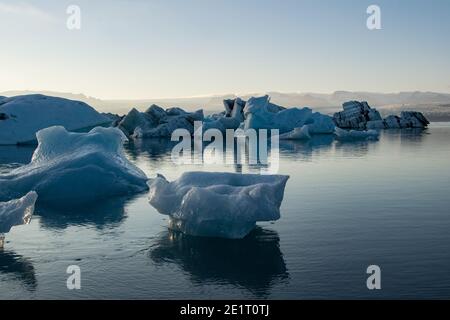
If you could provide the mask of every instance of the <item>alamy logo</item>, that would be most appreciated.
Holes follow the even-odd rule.
[[[368,30],[380,30],[381,28],[381,8],[377,5],[370,5],[367,9],[367,14],[371,15],[367,18],[366,26],[367,25]]]
[[[66,285],[68,290],[80,290],[81,288],[81,270],[79,266],[75,265],[72,265],[67,268],[66,273],[71,275],[67,278]]]
[[[367,280],[366,284],[368,289],[371,290],[380,290],[381,288],[381,270],[379,266],[375,265],[372,265],[368,267],[366,272],[370,275]]]
[[[81,10],[79,6],[77,5],[71,5],[67,7],[66,13],[69,15],[66,22],[66,25],[69,30],[80,30],[81,28]]]
[[[230,129],[225,130],[225,138],[221,130],[215,129],[209,129],[203,132],[203,123],[200,121],[195,121],[193,138],[187,129],[177,129],[172,132],[171,141],[180,141],[172,150],[171,157],[173,162],[178,165],[195,164],[218,164],[239,165],[245,164],[261,166],[260,174],[274,174],[278,172],[279,168],[279,130],[275,129],[274,130],[260,129],[261,130],[249,129],[245,130],[241,129],[234,130]],[[270,144],[270,153],[269,150],[269,142]]]

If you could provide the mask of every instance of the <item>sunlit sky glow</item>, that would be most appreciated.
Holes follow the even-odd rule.
[[[0,0],[0,92],[10,90],[46,90],[81,93],[106,99],[128,99],[182,97],[215,94],[277,91],[286,92],[331,92],[338,90],[394,92],[411,90],[450,92],[450,1],[446,0],[281,0],[110,0],[82,1],[48,0],[22,1]],[[66,28],[66,9],[71,3],[80,6],[82,15],[81,30],[72,32]],[[382,30],[371,31],[366,28],[367,7],[372,4],[380,5],[382,14]]]

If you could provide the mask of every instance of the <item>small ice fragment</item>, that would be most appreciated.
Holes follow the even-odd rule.
[[[300,128],[296,128],[293,130],[289,132],[280,135],[279,138],[281,140],[307,140],[311,139],[311,138],[308,125],[304,125],[304,126]]]
[[[379,132],[375,130],[360,131],[356,130],[349,130],[349,131],[336,127],[335,129],[335,133],[338,139],[341,140],[378,140],[379,136]]]
[[[3,247],[4,241],[4,234],[9,232],[12,227],[29,223],[34,212],[35,203],[38,197],[37,192],[32,191],[27,193],[24,197],[6,202],[0,202],[0,247]]]

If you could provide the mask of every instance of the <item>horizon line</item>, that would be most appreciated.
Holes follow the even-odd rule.
[[[24,92],[24,94],[43,94],[47,93],[56,94],[77,95],[81,95],[89,99],[92,99],[104,101],[136,101],[159,100],[170,100],[193,99],[209,98],[229,96],[241,97],[242,96],[257,96],[266,94],[270,96],[270,94],[287,94],[306,95],[310,94],[327,95],[332,95],[338,93],[354,93],[377,94],[384,94],[388,95],[390,94],[413,93],[422,93],[445,94],[450,95],[450,92],[425,90],[395,91],[386,92],[380,91],[368,91],[336,90],[332,92],[294,91],[279,91],[273,90],[262,92],[233,93],[207,94],[203,94],[188,96],[178,96],[150,98],[151,97],[141,98],[110,98],[100,97],[83,93],[70,92],[66,91],[40,90],[32,90],[27,89],[23,90],[7,90],[0,92],[0,96],[9,93],[17,93]],[[10,94],[8,97],[12,97]]]

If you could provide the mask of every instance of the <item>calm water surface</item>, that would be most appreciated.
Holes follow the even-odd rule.
[[[450,123],[435,123],[426,131],[385,131],[378,142],[338,143],[328,136],[315,137],[311,142],[283,142],[280,146],[280,173],[290,175],[281,212],[282,218],[274,223],[261,223],[257,229],[243,240],[230,240],[195,238],[171,232],[167,229],[167,219],[148,204],[146,193],[125,199],[116,199],[74,212],[52,212],[39,207],[30,225],[18,227],[8,234],[5,249],[0,252],[0,298],[22,299],[135,298],[167,299],[264,298],[282,299],[329,298],[450,298]],[[259,167],[204,165],[176,166],[170,159],[171,144],[163,141],[151,140],[127,146],[128,157],[150,176],[160,173],[175,180],[182,172],[195,170],[239,172],[256,172]],[[0,147],[0,173],[30,161],[33,148]],[[382,290],[374,292],[366,289],[366,268],[373,264],[380,265],[382,272]],[[66,268],[70,265],[80,265],[82,273],[82,290],[70,292],[66,287]]]

